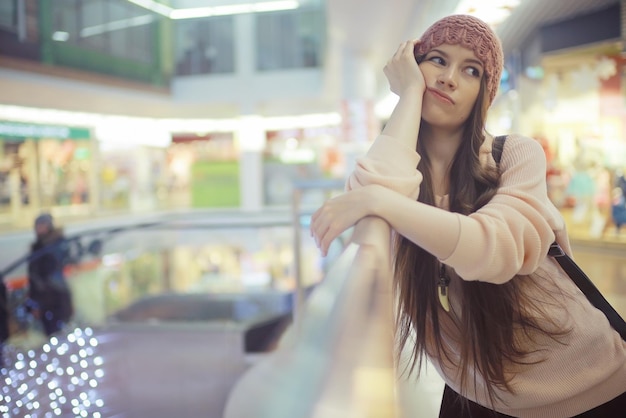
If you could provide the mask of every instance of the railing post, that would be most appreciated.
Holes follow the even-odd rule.
[[[334,180],[297,181],[293,183],[292,204],[292,219],[294,231],[293,235],[294,239],[293,247],[294,255],[294,271],[296,288],[294,298],[293,317],[294,329],[298,335],[300,325],[299,324],[304,302],[304,292],[301,265],[301,242],[302,238],[301,229],[302,224],[301,219],[302,212],[300,207],[302,194],[303,190],[321,190],[325,191],[338,190],[343,190],[344,184],[343,180],[338,179]]]
[[[300,328],[300,320],[304,298],[304,294],[301,270],[301,232],[300,207],[301,189],[294,187],[292,198],[292,218],[294,230],[293,233],[294,240],[293,244],[294,260],[294,271],[296,288],[295,290],[293,312],[293,321],[295,333],[298,337]]]

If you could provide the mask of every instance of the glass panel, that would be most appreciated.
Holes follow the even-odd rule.
[[[313,10],[309,9],[272,13],[264,13],[256,16],[257,61],[257,70],[270,70],[317,67],[321,65],[320,61],[324,28],[324,22],[322,10],[317,9]]]
[[[234,73],[234,21],[232,16],[182,21],[176,22],[176,74],[181,75],[205,74],[214,73]]]
[[[127,2],[111,1],[109,4],[109,10],[111,30],[107,31],[110,41],[110,51],[112,55],[124,58],[132,59],[136,61],[149,63],[152,62],[153,44],[153,28],[157,21],[154,14],[148,12],[144,9],[138,8]]]
[[[63,252],[64,273],[73,297],[74,325],[93,326],[108,324],[112,321],[143,322],[154,319],[164,322],[226,320],[237,323],[268,312],[281,313],[290,309],[297,281],[294,263],[294,229],[290,217],[278,219],[272,215],[218,215],[212,219],[170,221],[112,226],[64,234],[67,240]],[[3,278],[9,289],[14,328],[41,333],[41,326],[28,303],[28,257],[55,257],[60,253],[43,250],[32,254],[27,251],[30,242],[19,242],[25,249],[24,256],[6,263],[15,267],[3,270]],[[185,298],[202,303],[195,295],[206,295],[205,303],[215,300],[237,301],[261,298],[266,301],[257,307],[233,306],[232,317],[211,318],[206,311],[188,312],[189,318],[182,318],[183,310],[178,313],[165,309],[150,310],[150,301],[183,307]],[[300,234],[303,238],[299,247],[301,268],[300,283],[305,288],[312,288],[322,280],[327,263],[323,263],[317,249],[306,233],[307,225],[302,224]],[[24,335],[17,331],[12,335],[17,336],[20,344],[28,342],[21,339]],[[177,298],[165,298],[175,294]]]
[[[76,0],[59,0],[51,3],[52,19],[51,18],[52,30],[52,37],[56,40],[65,40],[72,43],[77,43],[79,39],[79,15]]]
[[[0,0],[0,28],[4,29],[8,29],[13,32],[17,32],[17,0]]]
[[[109,22],[108,9],[106,0],[82,0],[82,5],[77,8],[77,18],[79,25],[79,37],[76,42],[93,50],[104,51],[108,50],[109,40],[106,22]]]
[[[138,27],[132,27],[121,31],[110,32],[111,55],[131,59],[140,62],[151,63],[153,54],[152,24]],[[147,15],[146,19],[153,19]]]
[[[52,24],[53,39],[79,45],[88,49],[135,61],[148,63],[152,62],[154,46],[153,28],[157,21],[154,14],[123,0],[59,0],[52,3],[52,11],[53,15]]]

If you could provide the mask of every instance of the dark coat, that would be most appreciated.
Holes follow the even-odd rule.
[[[8,303],[7,290],[4,282],[0,277],[0,344],[5,341],[9,338],[9,314]]]
[[[54,229],[44,237],[39,237],[33,244],[31,248],[31,259],[28,265],[29,293],[31,300],[35,302],[41,311],[50,311],[56,319],[67,322],[73,314],[73,308],[70,290],[64,274],[64,268],[70,261],[70,243],[65,239],[62,230]]]
[[[611,208],[613,220],[615,224],[619,229],[622,225],[626,225],[626,198],[622,197],[613,203]]]

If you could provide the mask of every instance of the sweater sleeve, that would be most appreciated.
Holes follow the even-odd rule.
[[[394,137],[380,134],[376,139],[365,156],[358,158],[354,170],[348,178],[346,184],[346,190],[350,190],[370,184],[378,184],[417,200],[423,176],[417,169],[420,158],[419,154]]]
[[[423,177],[417,168],[420,158],[416,151],[408,147],[404,143],[393,137],[381,134],[376,139],[365,156],[356,159],[356,166],[346,182],[346,190],[348,191],[368,185],[375,184],[381,185],[411,197],[417,199],[421,182]],[[358,222],[352,235],[351,241],[362,246],[373,248],[373,254],[378,256],[377,265],[383,269],[383,275],[391,272],[391,242],[390,225],[384,219],[373,217],[367,217]]]
[[[564,222],[557,208],[550,202],[547,194],[545,154],[539,143],[532,139],[520,136],[508,136],[500,164],[502,173],[499,188],[492,200],[476,212],[466,216],[458,214],[459,236],[454,250],[451,255],[441,261],[454,268],[457,274],[465,280],[477,280],[494,283],[504,283],[518,274],[529,274],[535,271],[547,254],[550,244],[555,240],[555,231],[559,237],[566,237]],[[561,242],[565,249],[569,252],[569,242]]]

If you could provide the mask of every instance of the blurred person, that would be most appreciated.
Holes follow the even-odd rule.
[[[66,280],[64,269],[71,261],[71,254],[70,243],[65,237],[62,229],[55,227],[52,216],[47,212],[37,217],[34,224],[36,239],[32,245],[28,268],[29,296],[32,309],[36,318],[40,320],[45,334],[49,336],[59,331],[70,321],[74,312],[71,292]]]
[[[596,183],[590,173],[587,164],[579,157],[573,164],[574,169],[567,186],[566,191],[566,196],[570,198],[573,204],[572,220],[576,225],[584,222],[590,218],[593,212],[593,201],[596,194]]]
[[[620,188],[622,192],[623,195],[626,196],[626,174],[625,176],[623,169],[619,169],[615,171],[615,183],[616,187]]]
[[[616,235],[620,235],[621,227],[626,224],[626,196],[620,187],[615,187],[612,192],[611,210],[611,214],[612,220],[616,228],[615,231]]]
[[[346,192],[326,201],[312,216],[311,233],[324,256],[332,242],[347,229],[356,226],[351,241],[377,250],[393,271],[397,302],[397,332],[400,367],[404,348],[411,353],[406,365],[409,376],[429,360],[446,383],[439,417],[510,417],[561,418],[577,416],[592,417],[623,417],[626,410],[626,344],[601,311],[594,307],[548,252],[556,241],[567,255],[572,254],[564,219],[547,195],[545,154],[537,140],[512,133],[502,143],[485,130],[486,114],[496,95],[503,66],[502,44],[489,26],[475,17],[455,15],[443,18],[428,28],[420,40],[402,42],[383,70],[398,101],[384,129],[358,163],[346,182]]]
[[[9,328],[9,314],[8,301],[7,290],[6,285],[0,277],[0,368],[4,367],[4,344],[8,339],[10,335]]]
[[[594,182],[594,194],[592,202],[591,215],[590,236],[594,238],[601,238],[606,228],[610,224],[611,216],[611,192],[612,176],[610,170],[601,164],[596,162],[590,167],[590,174]]]

